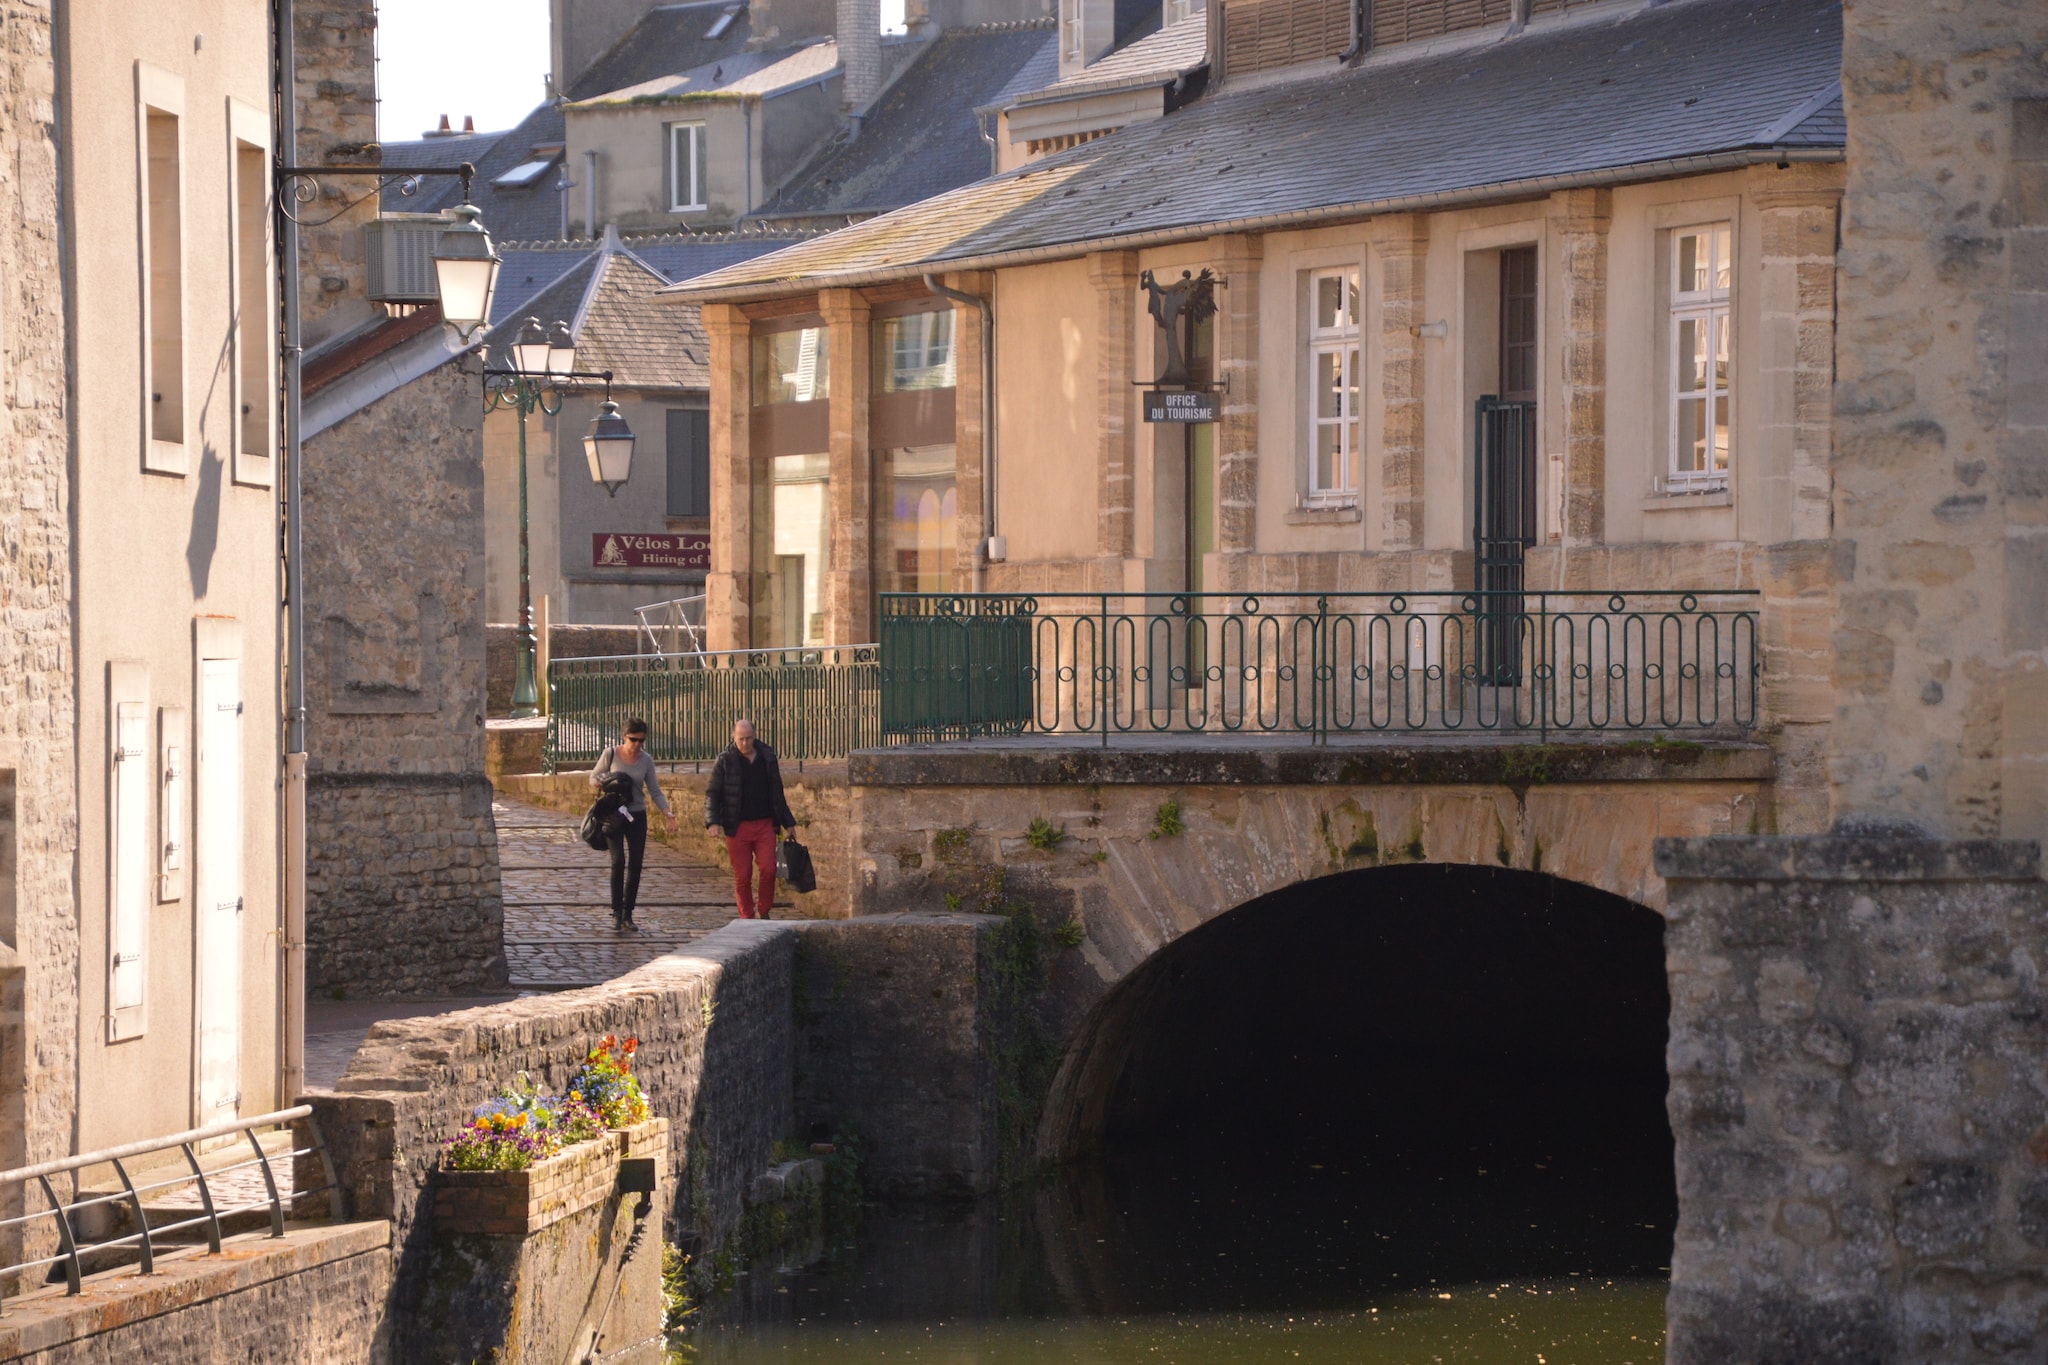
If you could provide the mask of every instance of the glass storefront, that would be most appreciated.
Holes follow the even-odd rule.
[[[753,403],[756,407],[782,403],[805,403],[829,398],[828,331],[822,325],[797,329],[756,334],[752,341]]]
[[[830,513],[829,456],[823,452],[773,457],[766,461],[770,475],[770,504],[767,531],[770,635],[769,644],[782,647],[820,646],[828,643],[824,581],[830,565]]]
[[[956,554],[956,446],[938,445],[876,452],[877,588],[883,592],[952,592],[955,587],[953,572]]]
[[[956,386],[956,362],[952,308],[879,319],[873,325],[873,359],[877,391],[883,393],[908,392]]]

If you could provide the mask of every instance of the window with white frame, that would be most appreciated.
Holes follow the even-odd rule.
[[[1731,462],[1731,356],[1732,228],[1727,222],[1673,230],[1669,239],[1672,270],[1670,289],[1670,449],[1666,485],[1673,491],[1697,491],[1725,487]]]
[[[668,124],[668,178],[670,190],[670,212],[682,212],[702,210],[706,208],[703,170],[704,124]]]
[[[1362,436],[1360,305],[1359,271],[1355,267],[1314,273],[1309,279],[1308,373],[1309,377],[1308,420],[1309,439],[1306,501],[1312,505],[1346,504],[1357,501],[1357,475]]]

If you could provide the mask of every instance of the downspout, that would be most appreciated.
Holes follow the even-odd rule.
[[[1340,65],[1349,65],[1363,55],[1371,46],[1371,35],[1370,0],[1353,0],[1354,35],[1350,46],[1335,58]]]
[[[286,697],[281,820],[283,839],[283,932],[280,947],[280,1103],[287,1106],[305,1092],[307,714],[305,672],[306,651],[302,535],[302,343],[298,228],[288,212],[285,194],[273,191],[283,333],[281,368],[285,457],[283,475],[283,599]],[[273,85],[276,165],[288,165],[296,159],[295,58],[292,0],[275,0],[272,12],[276,69]]]
[[[983,592],[985,567],[992,559],[990,549],[1001,541],[997,531],[997,493],[996,489],[998,438],[995,417],[995,358],[996,336],[991,303],[980,296],[952,289],[927,272],[922,280],[930,291],[953,302],[977,307],[981,315],[983,375],[982,391],[982,491],[984,539],[973,565],[973,592]]]

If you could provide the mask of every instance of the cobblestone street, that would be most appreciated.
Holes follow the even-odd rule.
[[[515,990],[550,990],[589,985],[615,977],[709,933],[736,917],[729,871],[692,862],[665,845],[649,839],[635,916],[637,934],[614,931],[609,912],[609,856],[586,847],[576,836],[575,817],[500,798],[493,806],[498,832],[505,913],[505,942],[511,985]]]

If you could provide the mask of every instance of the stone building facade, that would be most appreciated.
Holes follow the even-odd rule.
[[[482,405],[473,367],[448,363],[318,430],[304,445],[309,668],[308,685],[308,990],[367,995],[451,994],[503,986],[506,970],[496,832],[484,762],[485,682]]]
[[[252,0],[195,0],[158,6],[146,15],[101,7],[64,9],[32,2],[10,5],[0,137],[10,191],[0,215],[0,269],[14,286],[0,305],[8,372],[0,407],[0,1013],[0,1164],[12,1166],[279,1107],[279,1024],[277,581],[271,247],[264,205],[270,146],[268,9]]]

